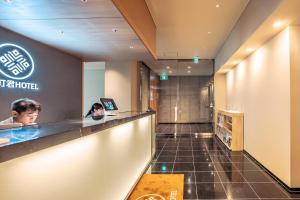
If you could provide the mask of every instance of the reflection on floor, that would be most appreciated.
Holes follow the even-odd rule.
[[[152,162],[147,173],[158,174],[185,174],[184,181],[185,181],[184,190],[184,199],[291,199],[293,196],[285,191],[282,187],[263,170],[253,162],[242,152],[229,152],[218,139],[212,136],[203,138],[193,132],[202,133],[208,130],[212,130],[212,126],[208,129],[207,125],[186,125],[179,125],[182,134],[171,135],[173,130],[171,125],[158,125],[158,131],[156,145],[157,150],[155,159]]]
[[[195,133],[212,132],[212,130],[213,132],[211,123],[205,123],[201,124],[159,124],[156,128],[156,132],[158,135],[163,134],[161,135],[171,134],[173,135],[174,133],[179,134],[186,134]]]

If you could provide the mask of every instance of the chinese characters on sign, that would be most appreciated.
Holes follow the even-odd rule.
[[[30,54],[23,48],[19,46],[12,44],[7,43],[0,45],[0,74],[4,75],[8,79],[0,79],[0,88],[14,88],[34,90],[38,90],[38,87],[36,83],[31,83],[21,81],[28,78],[32,75],[34,69],[34,63],[32,58]]]
[[[4,80],[0,79],[0,88],[18,88],[23,89],[38,90],[38,87],[36,83],[32,83],[22,82],[11,80]]]

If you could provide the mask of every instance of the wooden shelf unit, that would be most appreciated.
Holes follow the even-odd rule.
[[[243,122],[244,115],[243,113],[234,111],[218,110],[217,113],[216,129],[215,132],[216,134],[219,138],[225,145],[228,148],[233,151],[242,151],[244,147],[244,135],[243,131],[244,127]]]

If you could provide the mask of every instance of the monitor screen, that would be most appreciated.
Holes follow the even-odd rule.
[[[118,110],[118,109],[113,99],[107,98],[100,98],[100,100],[106,111],[111,111]]]

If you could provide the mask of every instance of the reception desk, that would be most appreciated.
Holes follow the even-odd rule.
[[[155,151],[155,135],[154,131],[155,127],[155,113],[140,113],[126,112],[117,116],[105,117],[98,121],[90,119],[78,120],[73,120],[56,123],[42,124],[37,127],[28,127],[24,128],[0,131],[0,138],[6,137],[10,139],[9,143],[0,146],[0,193],[1,199],[12,200],[85,200],[118,200],[125,199],[140,177],[150,161]]]

